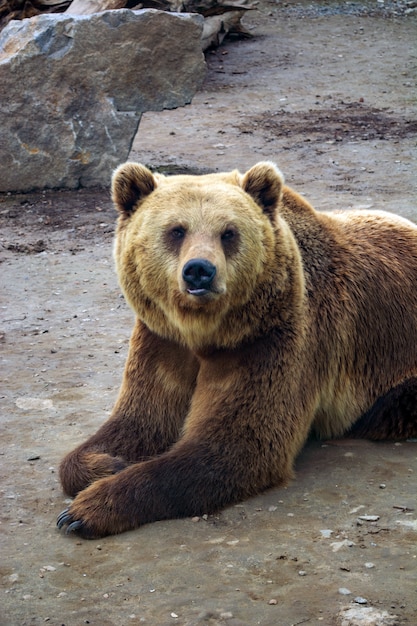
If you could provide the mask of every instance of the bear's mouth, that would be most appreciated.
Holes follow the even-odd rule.
[[[205,288],[198,288],[194,289],[187,289],[187,293],[188,293],[193,296],[201,297],[212,293],[213,292],[209,289]]]
[[[185,306],[198,307],[206,306],[213,302],[218,301],[219,298],[225,295],[227,289],[212,285],[211,287],[193,287],[189,286],[181,289],[182,298],[181,299]]]

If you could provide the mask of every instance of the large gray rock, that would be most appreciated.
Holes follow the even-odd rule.
[[[197,15],[167,13],[148,9],[139,11],[120,10],[85,16],[61,14],[46,14],[27,20],[10,22],[0,35],[0,191],[26,191],[45,188],[76,188],[80,186],[108,186],[112,168],[127,159],[143,111],[180,107],[189,102],[204,79],[205,64],[201,46],[203,18]]]

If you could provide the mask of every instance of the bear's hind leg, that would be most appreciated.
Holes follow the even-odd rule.
[[[413,438],[417,436],[417,377],[413,377],[396,386],[383,396],[379,398],[369,410],[356,422],[345,435],[349,437],[377,440],[388,440]]]

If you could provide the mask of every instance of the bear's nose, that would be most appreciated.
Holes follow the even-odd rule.
[[[187,283],[188,291],[194,295],[203,295],[209,289],[216,274],[216,267],[211,262],[206,259],[200,258],[196,258],[188,261],[184,266],[182,272],[182,276],[185,282]]]

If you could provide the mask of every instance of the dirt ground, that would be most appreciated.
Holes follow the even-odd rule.
[[[107,191],[86,190],[1,196],[1,394],[1,598],[0,623],[6,626],[81,626],[176,625],[351,626],[413,625],[417,623],[417,563],[416,442],[372,443],[362,441],[310,442],[297,460],[297,478],[287,489],[275,489],[214,516],[157,523],[123,535],[89,543],[56,531],[55,517],[67,504],[57,479],[57,467],[62,456],[98,428],[111,409],[119,386],[133,318],[118,290],[112,260],[112,237],[115,216]],[[130,156],[163,171],[202,171],[249,167],[260,159],[275,159],[291,183],[319,208],[373,207],[394,211],[417,222],[415,137],[416,15],[412,2],[275,3],[264,0],[244,20],[254,38],[229,42],[207,55],[209,70],[204,87],[188,108],[144,116]]]

